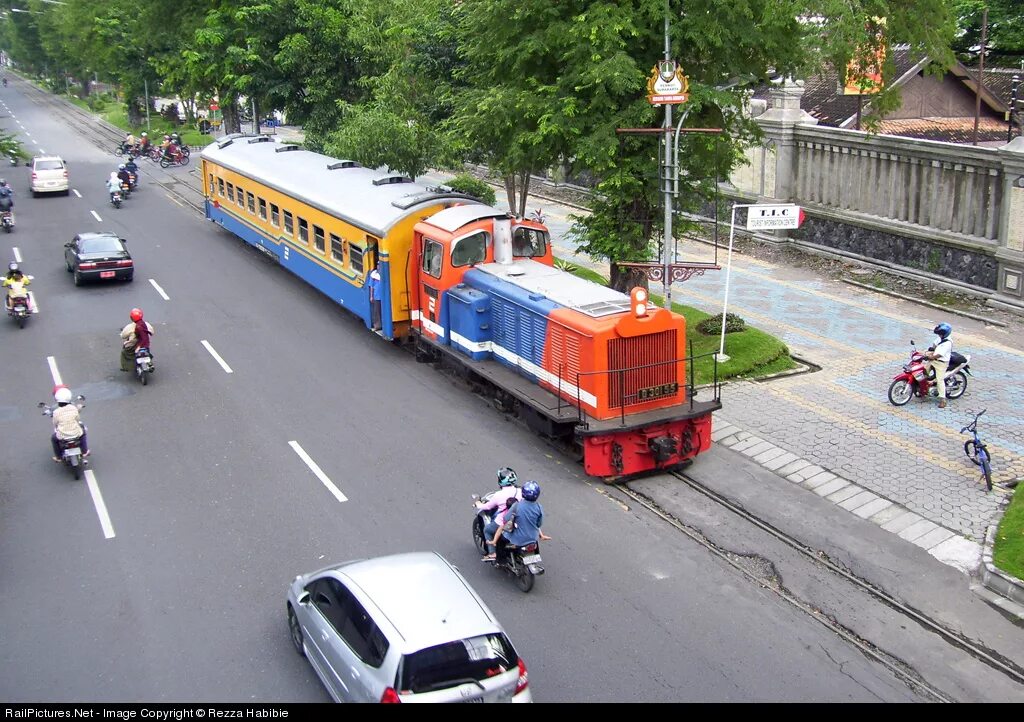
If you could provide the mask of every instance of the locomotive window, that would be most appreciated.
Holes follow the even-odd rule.
[[[224,198],[225,192],[225,184],[223,178],[218,178],[218,191],[220,196]]]
[[[317,251],[324,252],[325,250],[325,239],[324,230],[320,227],[315,225],[313,226],[314,234],[314,244]]]
[[[271,219],[271,224],[275,227],[280,227],[280,215],[279,208],[276,204],[270,203]]]
[[[364,253],[363,248],[357,245],[348,242],[349,264],[353,271],[361,275],[364,271],[363,257]]]
[[[343,249],[343,245],[341,240],[336,234],[330,234],[331,252],[331,257],[339,263],[344,263]]]
[[[268,219],[267,218],[267,203],[264,199],[260,198],[258,200],[259,213],[259,217],[264,220]]]
[[[423,253],[422,271],[436,278],[440,278],[442,269],[442,263],[444,252],[443,246],[439,243],[425,238],[426,242]]]
[[[227,199],[233,203],[235,199],[234,189],[234,185],[229,182],[226,184],[227,192]]]
[[[289,235],[293,235],[294,231],[293,224],[293,217],[291,212],[284,210],[284,229],[285,233]]]
[[[475,264],[485,260],[489,236],[486,232],[481,231],[453,242],[451,253],[451,262],[454,267],[460,267]]]
[[[308,244],[309,240],[309,231],[308,224],[306,220],[300,217],[298,218],[299,234],[299,239],[304,243]]]
[[[255,204],[255,198],[252,192],[246,192],[247,200],[248,212],[255,215],[256,211]]]
[[[546,232],[524,227],[519,227],[514,230],[512,239],[513,255],[517,257],[541,257],[545,255],[547,251],[548,240]]]

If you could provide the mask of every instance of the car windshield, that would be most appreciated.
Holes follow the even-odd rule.
[[[59,170],[64,167],[62,161],[58,160],[38,160],[35,165],[35,170]]]
[[[509,640],[503,634],[497,633],[452,642],[424,649],[404,657],[400,673],[400,688],[404,691],[425,692],[463,684],[470,680],[484,680],[517,668],[518,658]]]
[[[80,240],[80,253],[101,253],[122,252],[124,249],[119,239],[112,236],[102,236],[90,238]]]

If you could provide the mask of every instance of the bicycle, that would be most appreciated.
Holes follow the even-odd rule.
[[[977,426],[978,420],[987,410],[983,410],[975,415],[973,421],[961,429],[961,434],[970,432],[974,437],[964,442],[964,453],[974,464],[981,467],[987,490],[991,491],[993,487],[991,475],[991,457],[985,443],[978,435]]]

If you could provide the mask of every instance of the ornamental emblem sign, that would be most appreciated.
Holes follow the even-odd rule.
[[[661,60],[652,70],[647,85],[647,93],[649,102],[653,105],[678,104],[686,102],[688,98],[688,78],[684,75],[680,66],[673,60]]]

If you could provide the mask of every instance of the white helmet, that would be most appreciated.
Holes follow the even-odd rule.
[[[56,403],[70,403],[73,398],[71,390],[62,386],[55,391],[54,396]]]

